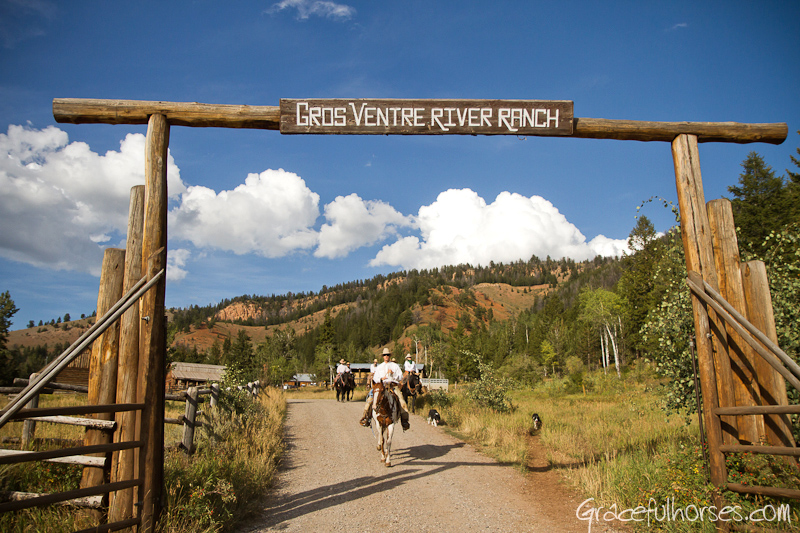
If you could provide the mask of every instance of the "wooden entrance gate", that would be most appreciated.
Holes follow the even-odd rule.
[[[143,258],[166,246],[166,157],[170,126],[245,128],[276,130],[289,134],[405,134],[528,135],[671,142],[681,217],[681,228],[692,297],[703,400],[703,416],[709,444],[711,481],[719,488],[800,499],[800,492],[764,487],[745,487],[727,483],[724,453],[742,451],[800,456],[789,431],[788,414],[800,412],[800,406],[788,406],[785,379],[800,390],[800,369],[775,344],[775,329],[763,262],[740,263],[730,204],[727,200],[704,201],[697,144],[704,142],[765,143],[780,144],[787,138],[787,124],[764,124],[629,121],[573,117],[571,101],[443,100],[281,100],[280,106],[256,106],[116,100],[55,99],[52,110],[58,123],[148,124],[146,175],[159,177],[148,184]],[[163,389],[164,332],[163,327],[164,281],[148,297],[149,333],[142,336],[149,363],[140,376],[153,390]],[[141,530],[150,532],[159,514],[162,491],[160,468],[154,469],[144,481]],[[163,405],[153,405],[154,416],[142,415],[142,436],[158,434],[158,413],[163,413]],[[156,441],[143,449],[143,461],[152,465],[164,459]],[[162,254],[159,261],[145,272],[149,277],[164,267]]]

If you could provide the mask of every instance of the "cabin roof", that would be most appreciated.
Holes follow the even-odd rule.
[[[221,381],[223,375],[226,367],[221,365],[212,365],[196,363],[172,362],[171,369],[172,376],[176,379],[211,382],[216,381]]]
[[[302,374],[297,374],[293,375],[290,381],[295,382],[312,382],[316,380],[316,376],[313,374],[309,374],[306,373]]]

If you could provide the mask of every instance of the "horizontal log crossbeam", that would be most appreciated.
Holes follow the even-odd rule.
[[[132,441],[129,442],[93,445],[37,452],[33,451],[21,451],[17,454],[0,456],[0,465],[37,461],[42,461],[54,458],[66,457],[78,455],[97,453],[108,453],[122,450],[140,448],[144,445],[142,441]]]
[[[72,406],[41,408],[23,408],[9,417],[9,420],[19,420],[50,416],[69,415],[81,415],[103,413],[112,413],[141,410],[145,407],[143,403],[136,403],[134,404],[122,404],[92,405]]]
[[[783,488],[773,487],[754,486],[735,483],[727,483],[726,488],[731,491],[743,494],[752,494],[780,498],[800,499],[800,490],[787,489]]]
[[[99,457],[79,455],[73,455],[69,456],[45,459],[46,462],[73,464],[87,466],[102,468],[106,466],[107,457]],[[21,450],[16,450],[0,449],[0,457],[7,456],[20,455],[28,452]]]
[[[56,122],[63,123],[147,124],[150,116],[156,114],[163,114],[170,125],[197,127],[213,127],[279,130],[281,114],[279,106],[259,106],[125,100],[57,98],[53,100],[53,114]],[[698,142],[768,143],[781,144],[788,135],[787,123],[766,123],[752,124],[729,122],[666,122],[621,120],[590,118],[574,118],[572,137],[586,138],[671,142],[680,134],[696,135]]]
[[[80,489],[59,493],[44,495],[22,500],[0,503],[0,513],[20,510],[29,508],[49,505],[78,498],[82,498],[108,493],[142,485],[141,479],[131,480],[104,484],[97,486]]]
[[[800,457],[800,448],[794,447],[771,446],[751,445],[740,445],[732,444],[730,445],[721,445],[719,450],[725,453],[748,453],[774,455],[782,455]]]
[[[57,505],[78,507],[85,508],[100,509],[103,505],[103,495],[94,496],[79,498],[57,502]],[[40,497],[49,495],[49,493],[34,493],[18,491],[0,491],[0,501],[20,501],[29,500]]]

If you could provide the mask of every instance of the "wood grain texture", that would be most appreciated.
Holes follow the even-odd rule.
[[[53,114],[56,122],[63,123],[147,124],[150,116],[154,114],[164,114],[171,126],[245,128],[273,130],[280,129],[282,116],[280,106],[255,106],[152,101],[97,99],[58,98],[53,100]],[[671,142],[679,135],[685,134],[695,136],[698,142],[766,143],[777,144],[784,142],[788,134],[788,124],[782,123],[692,122],[688,121],[671,122],[573,117],[571,137],[605,139]],[[514,131],[506,134],[520,134]],[[498,100],[496,102],[514,102]]]
[[[740,270],[740,259],[736,232],[730,199],[719,199],[708,202],[707,209],[712,238],[716,272],[721,296],[743,316],[746,312],[746,308]],[[735,405],[740,406],[760,405],[760,397],[754,364],[754,354],[752,349],[739,335],[731,325],[726,324],[727,340]],[[737,420],[738,438],[740,443],[755,444],[762,441],[765,435],[763,418],[757,417],[740,416]]]
[[[685,254],[687,270],[701,272],[713,286],[717,285],[713,261],[708,222],[701,180],[696,138],[688,135],[680,135],[672,144],[672,150],[681,219],[681,232]],[[721,378],[715,365],[714,357],[715,345],[712,340],[711,327],[712,320],[706,307],[697,297],[692,297],[692,305],[694,317],[699,374],[703,395],[703,415],[708,444],[711,482],[717,485],[723,484],[728,479],[724,456],[719,450],[723,437],[720,417],[713,414],[713,410],[721,405],[717,385]]]

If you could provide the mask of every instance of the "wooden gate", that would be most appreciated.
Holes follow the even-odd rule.
[[[799,456],[788,425],[788,414],[800,412],[799,407],[787,405],[785,379],[800,390],[800,370],[775,344],[775,330],[763,262],[740,263],[729,201],[704,202],[697,145],[702,142],[782,143],[789,132],[786,123],[764,124],[629,121],[573,117],[571,101],[437,100],[281,100],[280,106],[255,106],[120,100],[54,99],[53,114],[59,123],[148,124],[146,167],[147,182],[141,269],[148,280],[165,268],[167,198],[166,181],[166,159],[170,126],[245,128],[276,130],[289,134],[527,135],[670,142],[672,149],[681,216],[681,228],[692,297],[703,400],[702,410],[710,453],[711,481],[720,488],[777,496],[800,498],[800,492],[764,487],[745,487],[727,483],[724,453],[743,451]],[[138,393],[117,391],[117,403],[133,398],[144,403],[140,424],[142,479],[138,520],[140,531],[152,531],[161,508],[163,478],[164,326],[164,278],[143,297],[138,370]]]

